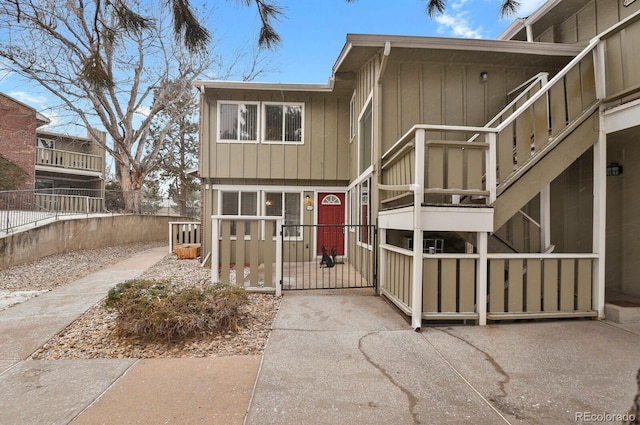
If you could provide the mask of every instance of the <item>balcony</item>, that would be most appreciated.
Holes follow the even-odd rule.
[[[102,156],[78,152],[67,151],[38,147],[36,150],[36,167],[40,169],[46,168],[51,171],[63,172],[73,174],[87,174],[101,176],[104,169],[104,164]]]

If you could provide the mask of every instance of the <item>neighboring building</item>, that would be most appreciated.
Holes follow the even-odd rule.
[[[6,159],[9,167],[21,169],[24,180],[22,184],[12,189],[19,190],[36,190],[34,205],[40,210],[49,211],[57,210],[89,212],[99,212],[103,211],[105,168],[105,157],[104,140],[98,141],[90,137],[74,136],[52,132],[39,128],[49,123],[48,119],[22,103],[0,93],[0,155]],[[13,208],[28,208],[28,205],[22,206],[16,204]],[[107,136],[100,132],[102,138]]]
[[[36,176],[35,189],[44,190],[76,189],[90,196],[103,197],[105,172],[105,156],[104,141],[98,142],[89,137],[82,137],[56,133],[44,130],[38,130],[36,136],[36,147],[35,164]],[[104,132],[101,137],[105,137]]]
[[[40,114],[34,109],[12,98],[0,93],[0,154],[7,161],[5,166],[22,170],[21,177],[22,182],[12,189],[33,189],[35,185],[36,174],[35,169],[35,154],[36,148],[35,139],[36,129],[49,123],[48,119]]]
[[[373,259],[357,271],[377,281],[381,293],[412,318],[414,328],[429,319],[490,320],[560,317],[604,317],[606,296],[640,296],[637,229],[640,221],[633,189],[640,175],[632,164],[640,155],[636,142],[640,120],[640,65],[633,45],[640,40],[640,1],[610,0],[550,0],[529,18],[516,20],[498,40],[484,40],[349,34],[326,85],[206,81],[194,82],[201,92],[201,153],[199,174],[203,182],[204,254],[213,252],[224,274],[228,262],[246,258],[245,248],[226,244],[237,232],[234,224],[221,230],[220,247],[232,247],[232,254],[212,243],[211,215],[246,216],[284,216],[285,224],[345,224],[343,236],[331,240],[341,255]],[[284,257],[315,258],[320,255],[322,227],[317,227],[307,240],[303,229],[287,228],[282,239]],[[377,224],[377,233],[360,226]],[[246,224],[245,239],[255,236]],[[261,255],[272,249],[254,247]]]

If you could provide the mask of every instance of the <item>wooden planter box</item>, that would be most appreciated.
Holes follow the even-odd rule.
[[[194,259],[198,257],[200,253],[201,244],[180,244],[175,246],[175,251],[178,259]]]

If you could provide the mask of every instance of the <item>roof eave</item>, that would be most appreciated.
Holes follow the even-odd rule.
[[[253,90],[276,91],[290,91],[313,92],[330,92],[333,88],[332,80],[327,84],[290,83],[253,82],[216,80],[196,80],[191,83],[200,90],[209,89],[234,89]]]

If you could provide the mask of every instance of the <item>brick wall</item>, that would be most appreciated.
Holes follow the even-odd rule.
[[[35,157],[36,111],[6,96],[0,94],[0,153],[7,159],[11,161],[25,171],[27,175],[24,184],[17,189],[35,189]]]

